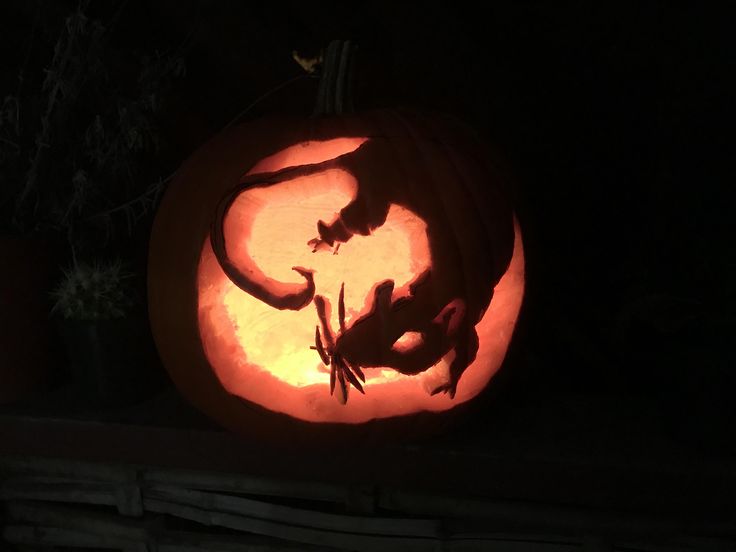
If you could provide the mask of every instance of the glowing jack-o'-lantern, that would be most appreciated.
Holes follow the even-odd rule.
[[[524,294],[523,257],[520,232],[507,199],[503,179],[489,159],[486,147],[466,128],[446,118],[396,110],[383,110],[363,114],[315,119],[305,122],[261,120],[227,131],[203,147],[180,169],[157,214],[151,243],[149,293],[152,327],[164,363],[181,392],[203,411],[234,430],[267,436],[293,429],[312,432],[328,427],[341,432],[403,421],[405,434],[421,433],[408,420],[431,416],[430,425],[479,394],[502,364]]]
[[[472,398],[484,388],[503,360],[519,309],[523,288],[523,257],[519,232],[493,172],[460,130],[411,113],[385,112],[355,120],[352,132],[345,116],[337,130],[327,123],[298,132],[283,129],[286,145],[268,140],[279,123],[247,125],[213,141],[185,165],[165,198],[157,218],[151,250],[151,316],[161,355],[175,382],[193,402],[230,425],[238,425],[235,397],[306,422],[360,423],[424,411],[443,412]]]

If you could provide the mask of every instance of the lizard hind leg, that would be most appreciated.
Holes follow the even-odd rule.
[[[431,396],[440,393],[446,393],[451,399],[455,397],[457,386],[463,373],[471,363],[475,360],[479,346],[479,338],[474,326],[466,322],[463,326],[457,337],[458,338],[454,349],[454,357],[451,362],[449,368],[449,376],[447,380],[430,391]]]

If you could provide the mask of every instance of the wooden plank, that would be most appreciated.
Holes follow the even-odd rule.
[[[55,502],[64,502],[115,506],[117,501],[113,484],[94,482],[46,482],[28,481],[21,478],[15,478],[0,482],[0,500],[41,500]]]
[[[120,538],[55,527],[18,525],[7,525],[3,530],[2,535],[4,542],[15,544],[35,546],[61,546],[79,548],[120,550],[126,552],[148,552],[148,548],[145,543],[136,542]]]
[[[336,552],[331,548],[309,546],[301,543],[297,544],[266,537],[251,535],[240,535],[234,536],[206,534],[182,531],[165,531],[157,536],[156,542],[145,543],[99,534],[48,526],[6,525],[1,533],[4,543],[38,546],[59,546],[95,549],[114,549],[129,552],[148,552],[152,550],[159,552]]]
[[[152,527],[148,524],[134,519],[126,518],[109,513],[95,512],[67,506],[51,505],[45,503],[29,501],[6,501],[6,511],[8,519],[19,523],[55,527],[133,541],[148,542],[152,539]]]
[[[259,535],[246,534],[234,535],[223,535],[185,531],[164,531],[159,537],[156,543],[156,552],[336,552],[334,548],[321,547],[300,543],[296,543]]]
[[[137,471],[135,466],[112,462],[98,462],[30,455],[0,455],[0,473],[34,476],[58,479],[115,482],[128,482],[137,480]]]
[[[17,499],[104,505],[114,505],[122,515],[131,516],[141,516],[143,512],[140,489],[137,484],[131,483],[87,481],[83,480],[74,481],[68,478],[59,479],[47,477],[17,477],[0,481],[0,499],[4,500]]]
[[[565,537],[527,533],[494,533],[489,531],[465,532],[448,531],[443,538],[405,538],[394,536],[377,536],[299,527],[150,499],[144,499],[146,510],[175,516],[207,526],[228,528],[246,533],[242,535],[216,535],[200,532],[168,531],[156,521],[137,520],[77,508],[63,507],[34,502],[7,502],[7,511],[10,522],[5,525],[5,541],[31,544],[79,546],[113,546],[128,551],[142,552],[152,550],[176,552],[203,550],[210,552],[228,552],[280,550],[285,552],[329,550],[337,549],[364,552],[436,552],[469,552],[482,551],[505,552],[577,552],[600,549],[592,545],[599,542],[606,543],[606,548],[626,552],[686,552],[704,550],[730,552],[736,549],[736,543],[731,539],[705,539],[701,537],[646,539],[639,542],[606,540],[583,538],[579,536]]]
[[[292,455],[240,439],[224,432],[154,427],[127,426],[120,424],[0,416],[0,454],[50,457],[176,469],[233,472],[258,477],[322,482],[347,486],[374,483],[381,486],[451,495],[474,495],[479,498],[509,497],[519,501],[578,504],[582,507],[672,513],[683,519],[696,512],[717,512],[731,507],[736,490],[736,474],[732,467],[719,462],[637,465],[606,464],[605,458],[587,462],[500,455],[476,450],[457,450],[425,446],[390,446],[349,450],[306,450],[295,463]],[[344,465],[361,465],[360,471],[345,470]]]
[[[615,511],[538,503],[492,500],[409,492],[398,489],[380,489],[378,503],[382,509],[393,512],[442,518],[449,531],[475,527],[513,528],[522,532],[553,532],[570,535],[590,534],[595,535],[615,535],[622,538],[630,538],[657,535],[681,537],[687,535],[715,535],[736,538],[736,509],[727,510],[716,516],[709,513],[700,516],[678,517],[635,512]]]
[[[448,535],[443,538],[428,538],[385,536],[376,536],[306,528],[230,514],[205,510],[189,506],[153,499],[144,499],[146,510],[169,514],[196,522],[206,526],[217,526],[317,545],[358,552],[552,552],[580,552],[580,542],[574,542],[535,540],[533,536],[511,538],[506,536],[500,537],[489,535]]]
[[[361,552],[443,552],[442,542],[436,539],[415,537],[373,536],[301,527],[233,514],[211,511],[162,500],[144,497],[144,504],[147,511],[169,514],[196,522],[206,526],[218,526],[292,541]]]
[[[140,486],[135,482],[129,483],[117,484],[114,491],[116,502],[116,506],[120,514],[126,516],[138,517],[143,515],[143,506]]]
[[[736,528],[728,516],[705,513],[688,516],[670,516],[607,511],[590,508],[573,508],[550,504],[465,498],[384,488],[379,488],[378,504],[381,508],[398,513],[445,519],[445,525],[459,530],[477,527],[480,519],[485,527],[496,529],[511,527],[524,531],[539,532],[555,531],[569,534],[584,530],[598,534],[615,534],[623,538],[656,532],[660,534],[691,534],[736,536]],[[85,465],[76,465],[72,462],[41,459],[36,463],[33,458],[7,459],[0,459],[5,469],[34,474],[6,479],[0,487],[0,497],[7,499],[29,499],[109,505],[116,505],[124,515],[142,515],[143,503],[135,495],[128,506],[123,503],[132,493],[140,493],[139,485],[124,483],[136,473],[144,486],[160,479],[178,481],[183,485],[206,486],[221,486],[232,490],[267,489],[280,496],[288,496],[289,482],[267,479],[244,477],[242,482],[228,485],[226,479],[231,474],[214,474],[206,472],[173,470],[170,478],[168,470],[156,468],[150,478],[147,469],[140,467]],[[315,484],[296,488],[301,496],[337,499],[341,492],[347,492],[349,487]],[[244,502],[231,507],[226,504],[221,508],[238,513],[237,508],[256,507],[248,511],[255,517],[262,515],[257,512],[271,507],[264,500],[252,503]],[[71,476],[107,478],[118,483],[111,485],[107,483],[82,480],[75,484]],[[306,523],[339,530],[341,520],[332,525],[320,525],[320,521],[312,520]],[[281,509],[279,521],[289,522],[289,516],[296,513]],[[297,518],[306,519],[314,513],[305,510],[309,514],[297,513]],[[433,535],[425,526],[417,535]],[[120,485],[131,485],[128,490],[120,490]],[[193,499],[186,503],[202,506]],[[42,474],[42,470],[48,470],[52,476]],[[352,526],[351,530],[362,532],[359,528]],[[450,524],[453,519],[463,521]],[[403,532],[407,526],[401,525]]]
[[[21,476],[27,481],[46,481],[53,483],[68,481],[99,481],[127,483],[137,481],[142,485],[180,486],[197,490],[219,491],[267,496],[277,496],[343,504],[347,502],[351,493],[364,492],[363,485],[359,488],[352,486],[284,478],[261,477],[232,472],[223,473],[199,470],[173,469],[163,469],[155,467],[118,465],[96,462],[87,462],[56,458],[49,458],[33,456],[0,456],[0,473],[5,473],[16,477]]]
[[[210,511],[228,513],[297,526],[360,534],[372,535],[437,538],[442,532],[441,523],[436,520],[424,519],[403,519],[340,515],[278,505],[250,499],[167,487],[145,488],[144,499],[148,498],[186,505]]]
[[[344,503],[350,490],[349,486],[312,481],[303,481],[284,478],[260,477],[234,473],[222,473],[192,470],[148,468],[143,471],[142,480],[145,484],[175,487],[183,487],[195,490],[228,492],[266,496],[272,496],[296,498],[317,501]]]
[[[450,541],[447,550],[454,552],[584,552],[579,543],[565,543],[538,541],[527,539],[512,540],[488,538],[469,538],[457,538]]]

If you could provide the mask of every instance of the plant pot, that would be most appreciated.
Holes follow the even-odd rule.
[[[51,263],[47,249],[39,242],[30,239],[0,236],[0,257],[4,266],[0,272],[0,405],[15,402],[49,386],[51,371],[51,357],[49,307],[47,299],[51,276]]]
[[[161,387],[162,376],[146,320],[133,317],[126,317],[112,320],[64,320],[60,322],[59,332],[66,349],[72,378],[80,387],[85,399],[90,405],[103,408],[124,406],[138,402],[150,396]]]

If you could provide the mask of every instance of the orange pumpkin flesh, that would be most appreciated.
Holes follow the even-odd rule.
[[[313,349],[317,315],[313,304],[299,310],[276,310],[240,289],[224,273],[209,243],[209,225],[218,200],[244,175],[273,172],[288,167],[316,164],[353,151],[366,141],[382,134],[421,142],[423,132],[435,141],[438,135],[451,145],[454,157],[458,146],[477,145],[454,126],[427,126],[427,119],[404,114],[398,127],[394,119],[381,116],[340,119],[339,124],[319,122],[290,128],[261,122],[237,130],[208,144],[184,167],[168,191],[155,224],[151,250],[150,288],[152,324],[163,361],[180,390],[198,407],[232,429],[264,435],[296,420],[331,426],[407,418],[422,412],[444,412],[470,400],[484,389],[503,361],[522,302],[524,261],[519,227],[513,219],[512,253],[497,281],[487,282],[494,295],[475,327],[480,343],[477,355],[460,377],[455,398],[443,393],[432,395],[428,392],[446,379],[452,352],[420,374],[408,376],[386,367],[365,368],[365,395],[350,389],[348,403],[342,404],[329,394],[329,372]],[[306,244],[315,234],[317,220],[330,220],[353,198],[360,183],[350,172],[334,169],[295,178],[273,186],[248,189],[237,196],[223,224],[230,255],[234,263],[254,262],[265,277],[280,282],[302,282],[292,266],[312,268],[317,292],[336,306],[340,287],[344,283],[347,326],[365,312],[375,283],[389,278],[395,282],[392,301],[409,294],[408,285],[433,263],[427,228],[439,221],[425,220],[407,204],[391,203],[385,222],[368,235],[355,235],[333,255],[331,250],[312,251]],[[405,332],[393,346],[398,349],[416,347],[423,337],[416,332]],[[466,161],[453,157],[453,163],[474,164],[474,150]],[[330,323],[337,328],[337,308],[333,308]],[[471,257],[459,270],[474,266]],[[461,253],[473,257],[473,245]],[[253,423],[273,425],[254,429]]]
[[[418,376],[408,376],[386,367],[366,371],[366,394],[351,393],[348,405],[344,406],[330,396],[328,371],[314,350],[314,328],[318,321],[315,309],[276,310],[234,286],[221,269],[208,242],[204,243],[198,276],[200,332],[208,360],[226,391],[270,409],[307,421],[357,423],[424,410],[443,411],[478,395],[501,364],[521,300],[521,287],[504,282],[493,297],[501,306],[491,305],[478,328],[485,338],[475,362],[464,372],[460,389],[454,400],[445,395],[430,396],[431,385],[447,377],[447,361],[442,361]],[[355,236],[334,254],[329,251],[314,252],[306,245],[315,232],[315,222],[338,212],[354,195],[357,184],[350,174],[335,171],[298,179],[279,186],[247,190],[239,196],[226,223],[226,234],[246,237],[233,246],[232,259],[252,255],[262,271],[277,280],[294,280],[292,264],[314,268],[317,293],[335,300],[344,281],[348,326],[361,310],[375,283],[390,277],[396,284],[392,299],[408,294],[405,286],[431,265],[425,222],[404,207],[392,205],[386,223],[369,236]],[[298,144],[258,163],[249,173],[277,171],[285,167],[320,162],[350,151],[366,139],[358,138]],[[417,333],[407,333],[398,346],[409,347],[411,341],[421,339]],[[519,242],[515,264],[524,265]],[[518,277],[523,266],[514,266],[508,271]],[[337,309],[332,311],[333,328],[338,326]],[[510,318],[511,322],[506,332],[499,323]]]

